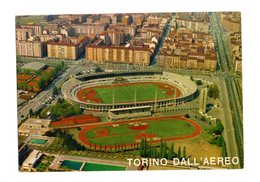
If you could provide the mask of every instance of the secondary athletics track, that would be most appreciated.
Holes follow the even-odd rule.
[[[200,135],[202,130],[199,124],[194,121],[190,119],[185,118],[184,115],[176,115],[172,116],[167,116],[152,118],[144,118],[132,120],[122,121],[113,122],[99,123],[94,123],[87,126],[83,128],[80,132],[78,136],[79,140],[87,147],[89,147],[95,145],[89,141],[91,139],[86,137],[86,134],[88,131],[97,127],[102,127],[111,126],[115,124],[119,125],[140,122],[146,122],[149,126],[149,121],[156,121],[160,122],[160,120],[168,119],[172,119],[181,120],[186,122],[190,124],[194,127],[194,131],[190,134],[185,135],[168,137],[163,139],[162,140],[163,141],[167,141],[180,140],[192,138],[197,136]],[[156,135],[152,133],[137,133],[135,139],[148,138],[152,137],[156,137]],[[108,132],[107,131],[103,131],[96,137],[103,137],[107,136]],[[157,140],[154,140],[148,142],[150,143],[157,143],[161,141],[161,138]],[[137,127],[136,130],[141,130],[145,131],[145,127],[140,126],[144,128]],[[114,148],[117,146],[111,145],[110,145],[106,147],[109,148]],[[131,144],[132,143],[127,143],[123,145],[126,146],[130,146]]]

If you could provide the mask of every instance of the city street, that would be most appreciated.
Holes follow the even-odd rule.
[[[241,149],[241,144],[243,145],[243,129],[241,115],[238,108],[238,99],[236,99],[236,91],[233,86],[234,79],[239,77],[228,71],[232,71],[231,60],[228,51],[226,43],[223,39],[225,33],[222,28],[219,17],[216,13],[212,13],[211,17],[211,30],[215,38],[216,42],[215,42],[218,53],[218,57],[220,66],[220,70],[217,72],[217,76],[222,80],[220,88],[221,88],[223,102],[225,113],[225,123],[223,123],[225,128],[224,135],[226,140],[228,156],[231,157],[236,157],[240,156],[240,159],[243,160],[243,147]],[[239,168],[239,166],[231,166],[231,168]]]
[[[34,112],[42,107],[42,101],[43,101],[52,96],[52,94],[53,86],[56,85],[57,87],[61,86],[63,82],[67,79],[70,74],[76,69],[78,65],[69,65],[65,72],[59,76],[45,89],[36,96],[36,97],[29,101],[29,103],[27,104],[19,110],[18,111],[18,125],[20,125],[22,121],[22,119],[28,116],[28,115],[31,108]],[[25,117],[22,117],[23,116]]]

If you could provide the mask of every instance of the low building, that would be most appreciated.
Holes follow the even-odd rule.
[[[29,118],[23,123],[22,123],[18,129],[18,132],[19,134],[28,136],[29,135],[41,135],[45,133],[48,130],[51,120],[47,119],[39,119],[33,118]]]
[[[48,67],[45,63],[35,62],[31,62],[29,63],[28,63],[21,67],[21,69],[27,69],[35,71],[41,71],[47,68]]]
[[[41,157],[43,153],[41,151],[37,150],[33,150],[23,163],[22,166],[22,170],[26,171],[30,171],[28,172],[32,171],[35,166]]]

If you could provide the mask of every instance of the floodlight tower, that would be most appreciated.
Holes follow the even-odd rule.
[[[115,107],[114,108],[115,103],[115,97],[114,88],[113,90],[112,100],[113,110]]]
[[[157,89],[156,87],[155,94],[155,100],[154,107],[154,111],[156,111],[157,105]]]

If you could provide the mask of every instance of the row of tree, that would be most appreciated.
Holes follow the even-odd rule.
[[[209,141],[210,144],[214,144],[220,147],[222,147],[222,156],[225,157],[227,156],[226,148],[226,144],[223,136],[224,127],[221,122],[221,120],[217,119],[216,122],[216,124],[210,128],[209,127],[208,133],[212,134],[212,135]]]
[[[46,74],[41,76],[38,82],[38,86],[40,90],[41,88],[41,90],[45,88],[59,73],[60,71],[64,71],[65,68],[63,67],[65,66],[64,62],[59,62],[61,63],[57,63],[54,67],[54,69],[50,71],[50,72]]]
[[[120,152],[130,150],[134,150],[139,149],[139,143],[134,142],[129,145],[130,144],[126,144],[120,143],[122,144],[108,145],[104,144],[102,145],[93,143],[92,145],[91,142],[88,148],[91,150],[97,151],[114,152]]]
[[[17,82],[17,89],[20,90],[34,91],[34,89],[32,85],[29,85],[25,82]]]
[[[165,158],[170,160],[174,158],[178,158],[180,159],[185,158],[185,159],[187,158],[186,153],[186,147],[185,145],[181,151],[181,147],[179,146],[177,151],[175,154],[174,149],[174,145],[172,142],[170,146],[168,146],[166,142],[160,142],[159,151],[157,146],[152,146],[152,145],[148,143],[146,139],[142,139],[140,145],[140,156],[143,157],[160,158]]]

